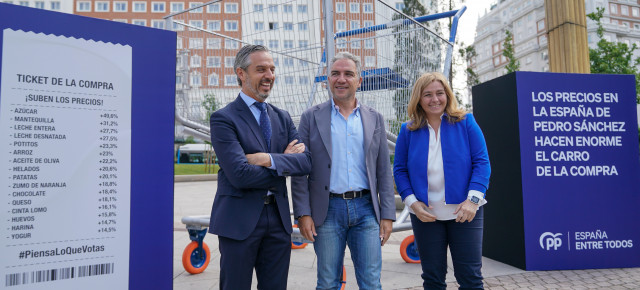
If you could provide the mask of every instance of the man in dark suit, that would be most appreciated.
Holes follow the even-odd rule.
[[[301,140],[311,152],[313,161],[310,176],[292,177],[292,192],[294,211],[302,235],[313,242],[317,258],[317,289],[339,289],[345,246],[349,245],[359,289],[380,289],[381,259],[381,247],[390,236],[395,215],[394,191],[383,116],[371,108],[359,103],[355,94],[362,81],[360,59],[349,53],[343,52],[338,54],[331,60],[328,76],[328,84],[332,99],[310,108],[302,114],[299,129]]]
[[[265,102],[275,81],[275,67],[273,59],[267,48],[259,45],[248,45],[241,48],[235,58],[234,69],[242,89],[236,100],[211,115],[210,121],[212,145],[219,159],[218,186],[212,209],[209,232],[218,235],[221,256],[220,289],[235,290],[250,289],[254,267],[260,289],[286,289],[290,257],[292,228],[285,176],[309,174],[311,166],[310,154],[303,143],[297,143],[299,137],[289,113]]]

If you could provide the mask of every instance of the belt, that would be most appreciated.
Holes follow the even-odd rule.
[[[265,205],[270,204],[275,204],[276,201],[275,196],[276,195],[265,195],[267,196],[263,196],[264,203]]]
[[[350,199],[359,198],[364,196],[370,193],[370,190],[366,189],[359,191],[350,191],[338,194],[339,193],[330,193],[330,197],[340,198],[345,199]]]

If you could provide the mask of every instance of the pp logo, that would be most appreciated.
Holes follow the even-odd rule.
[[[539,241],[541,248],[545,250],[549,250],[553,247],[553,250],[557,250],[562,245],[562,241],[560,237],[562,234],[560,233],[554,234],[550,232],[545,232],[540,236]]]

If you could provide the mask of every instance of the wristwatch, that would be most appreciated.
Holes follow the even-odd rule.
[[[480,199],[476,196],[471,196],[468,200],[472,202],[474,204],[478,205],[480,201]]]

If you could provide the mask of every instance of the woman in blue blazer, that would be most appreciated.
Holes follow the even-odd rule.
[[[455,276],[461,289],[484,289],[481,272],[483,217],[482,205],[486,204],[485,193],[488,187],[490,174],[490,165],[484,137],[473,116],[460,109],[457,101],[445,77],[438,72],[423,74],[415,83],[408,106],[409,121],[401,126],[396,145],[394,165],[394,176],[397,188],[406,206],[410,208],[412,225],[423,271],[423,285],[425,289],[446,289],[445,277],[447,270],[447,248],[449,246],[453,262]]]

